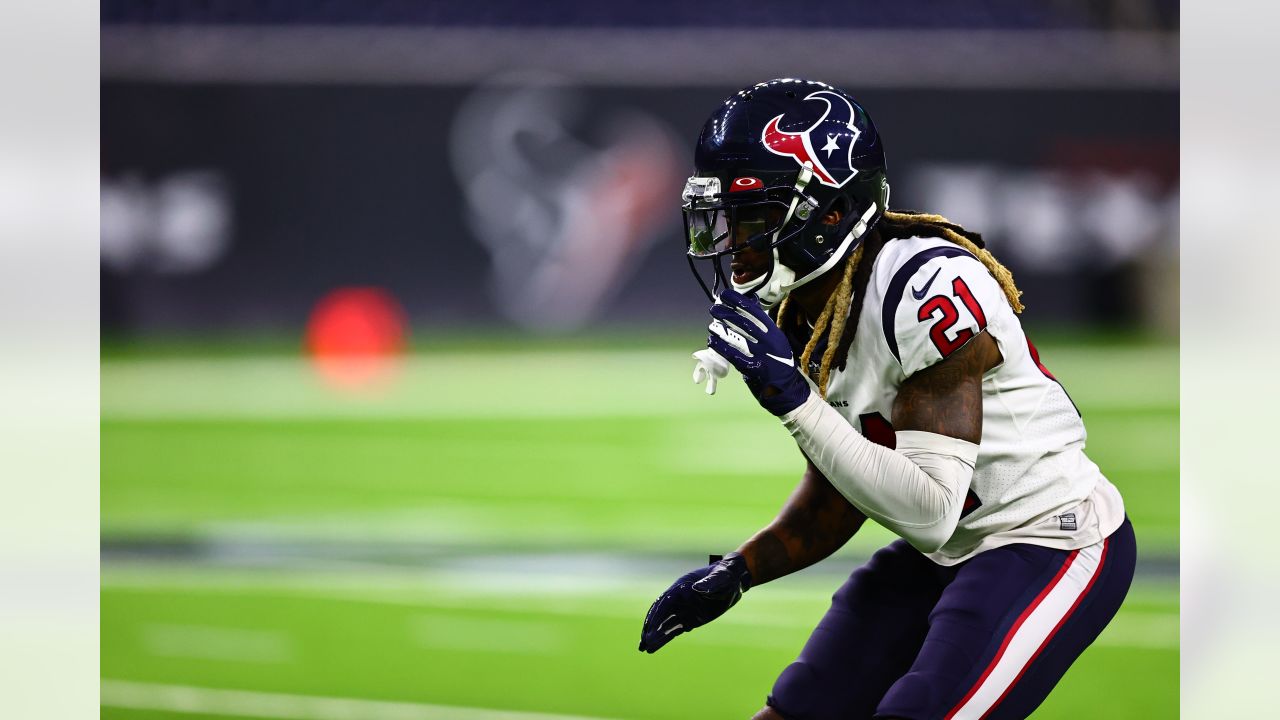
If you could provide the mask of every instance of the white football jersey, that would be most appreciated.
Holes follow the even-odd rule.
[[[1086,433],[1080,414],[1064,389],[1040,362],[999,284],[972,253],[945,240],[919,237],[888,241],[876,259],[844,371],[832,367],[826,400],[868,439],[892,446],[895,437],[889,421],[898,389],[909,376],[942,360],[984,329],[997,342],[1003,361],[983,376],[983,423],[977,463],[959,526],[944,546],[928,556],[939,564],[952,565],[990,548],[1017,542],[1067,549],[1087,547],[1107,537],[1123,522],[1124,510],[1120,494],[1085,454]]]

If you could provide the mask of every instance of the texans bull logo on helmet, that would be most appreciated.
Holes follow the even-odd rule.
[[[802,131],[795,132],[780,129],[785,115],[777,115],[765,125],[761,139],[765,147],[774,154],[791,157],[802,166],[807,162],[811,165],[814,175],[823,185],[839,188],[844,186],[858,171],[852,167],[853,148],[862,132],[853,124],[855,112],[849,101],[838,93],[821,89],[806,96],[805,101],[820,101],[826,104],[826,109],[818,119]]]

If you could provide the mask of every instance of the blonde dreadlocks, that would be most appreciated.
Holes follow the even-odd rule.
[[[821,395],[825,399],[832,365],[842,369],[846,365],[848,351],[854,336],[872,266],[885,242],[908,237],[940,237],[972,253],[987,269],[1000,285],[1013,310],[1019,314],[1025,309],[1020,300],[1021,292],[1016,286],[1011,273],[987,250],[980,234],[967,230],[939,215],[907,211],[886,211],[871,233],[843,264],[842,277],[813,326],[811,334],[799,360],[801,368],[808,372],[811,358],[824,334],[829,338],[821,359],[816,381]],[[790,298],[786,298],[778,308],[777,323],[782,328],[789,322],[795,325],[802,321],[797,317],[792,318]],[[847,322],[853,316],[853,326],[845,333]]]

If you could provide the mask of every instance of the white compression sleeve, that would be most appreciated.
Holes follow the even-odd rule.
[[[816,393],[811,392],[805,403],[782,418],[783,423],[812,462],[847,499],[870,517],[905,539],[922,552],[935,552],[949,539],[957,525],[976,462],[979,446],[964,440],[922,431],[898,431],[896,451],[873,443],[866,439]]]

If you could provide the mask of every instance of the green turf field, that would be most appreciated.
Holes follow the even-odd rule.
[[[678,346],[543,345],[522,351],[494,343],[420,348],[399,370],[394,384],[359,394],[329,390],[305,362],[281,353],[107,352],[102,365],[102,669],[104,717],[423,718],[743,718],[759,707],[776,673],[791,660],[846,571],[889,536],[870,527],[833,559],[804,574],[753,591],[725,617],[649,657],[635,651],[643,611],[676,574],[736,545],[773,516],[803,466],[789,438],[735,381],[709,399],[689,382],[688,350]],[[1089,452],[1121,489],[1138,533],[1145,569],[1121,614],[1036,716],[1044,718],[1176,717],[1178,680],[1176,559],[1178,535],[1177,354],[1171,346],[1059,341],[1041,344],[1043,359],[1072,393],[1090,428]]]

